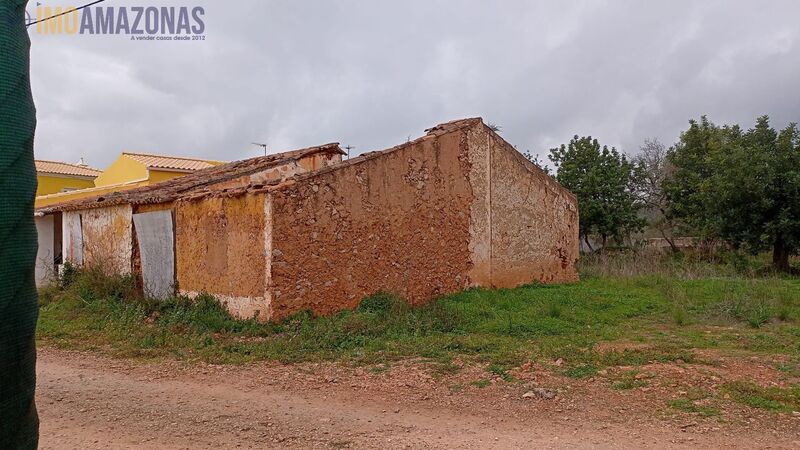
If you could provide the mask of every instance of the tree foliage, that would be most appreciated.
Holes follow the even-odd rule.
[[[529,161],[541,169],[545,174],[551,175],[550,169],[545,162],[539,159],[538,155],[534,155],[529,151],[525,151],[522,155]]]
[[[756,252],[772,248],[775,268],[789,270],[788,257],[800,251],[800,134],[794,123],[778,132],[771,127],[767,116],[758,117],[755,127],[745,132],[738,125],[718,127],[703,116],[699,122],[691,121],[689,129],[682,133],[678,144],[668,152],[668,160],[674,167],[674,174],[665,184],[669,205],[669,215],[683,222],[684,226],[700,236],[723,238],[734,245]]]
[[[601,146],[597,140],[590,137],[580,137],[576,136],[567,144],[550,150],[550,159],[556,167],[555,176],[558,182],[575,194],[578,200],[580,215],[580,234],[591,249],[588,237],[594,235],[599,236],[604,246],[609,238],[620,241],[630,233],[640,231],[646,222],[636,214],[640,206],[635,193],[635,187],[638,182],[639,172],[635,165],[613,147]]]

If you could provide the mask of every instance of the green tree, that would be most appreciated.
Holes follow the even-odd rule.
[[[682,230],[704,240],[718,237],[720,221],[718,215],[711,177],[717,170],[716,164],[723,149],[729,147],[740,139],[741,133],[738,127],[718,127],[704,116],[698,121],[690,120],[689,129],[681,133],[678,143],[668,151],[667,159],[672,168],[672,176],[663,181],[668,204],[667,216],[678,224]]]
[[[800,250],[800,135],[795,124],[791,124],[778,133],[771,127],[767,116],[758,117],[755,127],[740,135],[740,139],[729,143],[716,159],[718,169],[711,177],[711,191],[716,202],[721,236],[737,245],[745,245],[753,252],[772,249],[774,268],[783,271],[789,271],[789,256]]]
[[[669,153],[670,163],[675,167],[674,176],[667,184],[671,215],[682,220],[685,226],[701,236],[723,238],[736,247],[744,247],[754,253],[768,249],[772,250],[774,268],[784,271],[789,270],[789,256],[800,251],[800,134],[795,124],[791,124],[778,133],[771,127],[767,116],[758,117],[755,127],[744,133],[738,125],[718,127],[703,117],[700,123],[691,121],[689,129],[681,135],[680,141]]]
[[[645,221],[636,214],[640,206],[634,191],[640,173],[635,165],[613,147],[601,146],[597,140],[590,137],[580,137],[576,135],[568,144],[552,149],[549,157],[556,167],[555,178],[564,186],[577,196],[579,208],[580,234],[591,251],[590,236],[599,236],[604,248],[609,238],[620,241],[626,236],[643,228]]]

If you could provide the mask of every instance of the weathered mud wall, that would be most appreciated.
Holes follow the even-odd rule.
[[[212,185],[208,186],[208,190],[215,191],[229,190],[238,188],[242,188],[250,185],[267,183],[271,181],[284,179],[299,173],[307,171],[296,162],[292,161],[288,163],[283,164],[258,172],[241,176],[222,182],[215,183]]]
[[[458,291],[470,285],[470,208],[473,198],[469,177],[470,162],[464,133],[456,132],[437,136],[430,136],[373,158],[362,157],[344,163],[335,170],[324,171],[272,192],[271,285],[273,318],[277,319],[301,310],[310,310],[317,314],[328,314],[342,309],[355,307],[363,297],[382,290],[399,294],[413,303],[418,303],[440,294]]]
[[[491,209],[490,194],[491,190],[490,167],[490,143],[488,129],[480,124],[465,130],[463,137],[467,142],[470,165],[470,184],[473,194],[473,200],[470,206],[469,249],[472,266],[469,275],[474,286],[492,287],[491,268],[491,252],[492,248],[491,233]]]
[[[342,160],[342,154],[326,153],[322,153],[320,154],[314,154],[298,159],[298,165],[305,171],[312,171],[340,163]]]
[[[265,296],[266,261],[265,254],[265,194],[246,194],[234,197],[208,197],[192,200],[182,200],[175,203],[176,249],[176,275],[179,288],[182,293],[192,296],[205,292],[216,296],[235,315],[242,317],[257,316],[263,320],[269,317],[268,300]]]
[[[83,262],[85,266],[99,267],[110,273],[131,274],[132,240],[132,211],[130,205],[118,205],[79,211],[83,245]]]
[[[534,281],[549,283],[576,281],[578,276],[574,265],[579,255],[578,242],[578,209],[574,196],[528,161],[512,147],[493,133],[489,133],[491,152],[491,187],[490,192],[491,214],[491,273],[492,285],[496,287],[511,287]]]

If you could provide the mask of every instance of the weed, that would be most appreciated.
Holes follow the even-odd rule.
[[[556,319],[561,318],[562,314],[562,309],[560,305],[558,303],[554,302],[549,302],[547,308],[547,315],[552,318]]]
[[[688,315],[685,309],[678,307],[673,307],[671,314],[673,320],[676,325],[680,326],[684,326],[688,324]]]
[[[472,381],[471,380],[470,384],[479,388],[484,388],[490,385],[490,381],[487,379],[480,379]]]
[[[768,308],[763,304],[759,304],[749,312],[746,316],[746,323],[753,328],[759,328],[770,320],[771,314]]]
[[[703,417],[719,416],[721,414],[719,408],[712,406],[699,404],[698,400],[693,400],[686,398],[680,398],[667,401],[668,406],[674,409],[687,413],[697,414]]]
[[[633,371],[628,371],[622,374],[617,381],[612,384],[612,388],[618,390],[628,390],[647,386],[647,380],[637,378],[640,372],[637,370],[631,370]]]
[[[762,387],[751,382],[746,382],[740,381],[736,382],[727,383],[722,387],[723,391],[729,394],[731,398],[740,403],[755,408],[764,409],[775,412],[788,412],[800,410],[800,386],[796,385],[790,388],[770,387]]]
[[[513,376],[509,373],[507,368],[501,365],[493,364],[488,367],[488,371],[498,376],[505,381],[509,382],[514,380]]]
[[[596,375],[598,371],[597,367],[591,365],[584,364],[572,367],[571,367],[563,371],[563,375],[573,378],[588,378]]]

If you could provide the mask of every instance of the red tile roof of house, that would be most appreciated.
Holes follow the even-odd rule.
[[[194,158],[178,157],[129,152],[123,152],[122,154],[139,162],[149,168],[186,171],[192,171],[204,169],[215,166],[215,161],[205,160]]]
[[[58,161],[40,160],[35,160],[35,166],[38,173],[48,173],[52,174],[65,175],[94,178],[101,174],[102,171],[85,165],[73,164]]]

